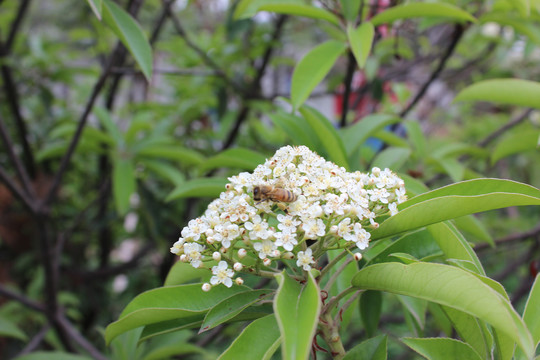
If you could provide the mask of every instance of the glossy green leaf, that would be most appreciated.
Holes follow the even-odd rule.
[[[94,107],[93,111],[108,135],[113,139],[113,143],[117,145],[123,143],[123,137],[118,127],[111,116],[108,110],[102,107]]]
[[[373,138],[374,137],[382,141],[386,144],[390,146],[398,147],[407,148],[410,146],[406,140],[400,136],[392,132],[388,131],[384,129],[373,134]]]
[[[382,307],[382,296],[381,292],[377,291],[368,290],[363,292],[360,298],[360,310],[362,322],[368,337],[372,337],[376,332],[378,328]]]
[[[296,66],[293,73],[291,83],[291,99],[293,108],[298,109],[310,95],[313,90],[323,79],[328,73],[338,58],[345,50],[345,44],[334,40],[330,40],[314,48],[305,55]]]
[[[393,263],[376,264],[363,269],[353,278],[352,285],[362,289],[368,289],[384,291],[415,297],[451,307],[474,316],[488,323],[517,342],[530,358],[534,350],[532,338],[523,321],[511,306],[510,302],[476,276],[468,272],[452,266],[433,263],[423,263],[419,262],[408,265]]]
[[[87,0],[87,2],[98,19],[101,21],[102,17],[102,0]]]
[[[494,22],[504,26],[509,26],[513,28],[516,32],[526,36],[529,39],[537,45],[540,45],[540,32],[537,25],[537,20],[533,19],[524,19],[523,17],[514,15],[508,12],[500,12],[496,13],[492,12],[483,15],[479,20],[482,25],[488,22]]]
[[[406,121],[402,124],[404,124],[407,133],[407,137],[416,150],[415,153],[417,153],[419,157],[424,157],[426,153],[426,139],[423,133],[420,123],[417,121]]]
[[[402,338],[402,342],[421,355],[430,360],[447,359],[457,359],[482,360],[479,354],[468,344],[458,340],[449,338]]]
[[[8,319],[4,318],[0,318],[0,337],[11,338],[20,340],[25,341],[29,340],[28,339],[27,335],[13,322]]]
[[[300,112],[315,132],[322,145],[329,156],[329,160],[340,166],[349,169],[349,167],[344,145],[336,130],[329,120],[316,110],[313,108],[306,106],[301,106]]]
[[[454,101],[487,101],[502,104],[515,105],[540,109],[540,103],[538,100],[540,97],[540,83],[527,80],[515,79],[496,79],[477,82],[465,88],[455,97]]]
[[[230,298],[225,299],[215,306],[207,313],[199,331],[199,334],[209,330],[220,324],[221,324],[231,319],[248,307],[263,299],[273,292],[270,290],[252,290],[232,295]]]
[[[365,66],[367,58],[370,54],[374,36],[374,25],[370,22],[364,22],[355,29],[350,23],[347,29],[347,34],[350,46],[354,56],[358,64],[361,69]]]
[[[404,309],[404,313],[409,315],[413,323],[417,333],[424,330],[425,326],[425,316],[427,308],[427,303],[425,300],[413,297],[401,295],[397,295],[398,300],[402,305]]]
[[[370,20],[376,26],[386,23],[390,23],[397,20],[419,17],[437,17],[450,19],[456,21],[467,21],[476,22],[476,19],[469,13],[453,5],[442,3],[410,3],[393,7],[392,7],[378,14]]]
[[[463,340],[474,348],[476,352],[484,358],[487,358],[493,343],[493,338],[484,322],[481,321],[475,317],[464,312],[445,306],[441,307],[452,323],[455,330],[462,340]]]
[[[474,272],[481,275],[485,275],[485,272],[480,261],[468,242],[456,228],[455,226],[448,222],[442,222],[440,223],[432,224],[427,227],[428,232],[432,235],[435,240],[447,259],[455,259],[467,261],[474,265]]]
[[[14,360],[52,360],[50,359],[59,360],[91,360],[92,358],[86,356],[58,351],[36,351],[31,353],[27,354],[14,358]]]
[[[105,337],[107,343],[119,335],[127,331],[141,326],[169,320],[182,319],[189,319],[192,323],[195,318],[203,319],[205,313],[221,301],[239,292],[249,290],[249,288],[242,286],[234,286],[230,288],[223,286],[215,286],[208,292],[203,291],[200,284],[191,284],[187,285],[182,285],[158,288],[143,293],[134,298],[126,307],[123,311],[118,320],[112,323],[106,328]]]
[[[282,338],[282,352],[284,360],[293,360],[308,359],[311,348],[313,338],[319,319],[319,315],[321,308],[321,300],[318,286],[310,272],[307,281],[302,285],[288,276],[286,272],[282,272],[276,276],[279,286],[274,302],[274,310]]]
[[[152,58],[152,50],[145,34],[136,21],[127,13],[111,0],[103,0],[103,20],[112,30],[129,51],[141,69],[147,80],[150,81],[152,74],[153,59]]]
[[[219,196],[222,192],[226,191],[225,186],[229,181],[224,178],[217,178],[202,178],[190,180],[180,184],[167,196],[166,200],[167,202],[181,198],[192,197],[208,197],[215,198]]]
[[[152,343],[152,345],[156,346],[145,355],[141,360],[153,360],[172,359],[180,357],[183,355],[185,356],[192,355],[197,355],[201,358],[206,358],[210,357],[210,354],[206,354],[206,351],[202,348],[193,344],[185,342],[179,342],[177,341],[170,344],[159,344],[159,347]]]
[[[435,162],[436,164],[442,168],[441,171],[449,176],[454,182],[458,182],[463,180],[465,172],[465,166],[460,163],[457,159],[451,158],[430,158],[431,162]]]
[[[339,18],[330,12],[322,8],[316,7],[310,5],[304,4],[293,4],[289,1],[283,1],[279,3],[271,3],[262,5],[258,7],[258,11],[266,11],[279,13],[284,14],[301,16],[311,18],[324,20],[329,22],[335,25],[339,25]]]
[[[279,111],[269,116],[273,123],[283,131],[292,140],[292,144],[297,145],[304,145],[313,150],[319,148],[320,143],[315,132],[303,117],[301,117],[291,114],[286,113],[283,111]]]
[[[203,321],[204,315],[199,314],[189,317],[164,321],[157,323],[146,325],[140,337],[139,343],[165,334],[176,333],[181,330],[201,328],[200,327]],[[255,320],[273,313],[273,310],[271,304],[263,304],[265,305],[253,306],[248,308],[230,320],[228,322],[250,321]]]
[[[126,214],[130,207],[130,196],[136,192],[135,166],[132,158],[124,158],[120,156],[114,158],[113,165],[113,172],[112,176],[113,192],[116,208],[120,215]]]
[[[535,150],[540,151],[540,131],[528,129],[523,131],[513,133],[505,137],[500,141],[498,143],[492,153],[491,158],[491,163],[494,164],[499,160],[508,156],[521,153],[526,151]]]
[[[191,282],[204,282],[203,279],[210,278],[211,274],[208,269],[200,268],[195,268],[189,263],[185,263],[178,260],[171,268],[164,282],[164,286],[168,286],[181,285]]]
[[[474,242],[478,242],[474,238],[487,243],[494,247],[496,246],[492,237],[488,231],[485,224],[481,222],[478,218],[473,215],[468,215],[466,216],[460,217],[453,220],[457,228],[462,232],[472,235],[474,239],[468,238],[468,240]]]
[[[366,340],[356,346],[349,351],[348,351],[343,360],[358,360],[362,359],[377,360],[387,360],[387,335],[379,335],[379,336]]]
[[[359,14],[360,7],[361,3],[361,0],[340,0],[341,7],[342,9],[342,13],[347,20],[352,22],[356,19]]]
[[[169,181],[174,185],[179,185],[185,181],[185,177],[183,173],[179,171],[177,167],[165,162],[158,160],[149,159],[139,160],[148,170]]]
[[[254,321],[246,327],[238,337],[234,341],[231,345],[217,360],[250,360],[254,359],[269,360],[280,345],[280,335],[279,328],[274,315],[270,315]]]
[[[228,149],[220,153],[213,157],[207,159],[201,163],[200,168],[201,172],[207,171],[213,169],[226,167],[227,168],[235,168],[252,171],[256,166],[265,163],[266,157],[260,153],[255,151],[243,148],[235,148],[231,149]]]
[[[165,159],[177,161],[183,164],[190,165],[197,165],[201,163],[204,158],[201,154],[194,150],[175,145],[171,145],[158,143],[156,144],[149,144],[137,150],[137,155],[145,157],[154,158]]]
[[[392,235],[442,221],[474,213],[512,206],[540,205],[540,190],[528,185],[508,180],[496,179],[475,179],[446,186],[417,196],[397,206],[400,210],[398,214],[389,218],[382,223],[379,228],[372,232],[372,239],[377,239]]]
[[[373,161],[371,166],[382,168],[380,169],[388,168],[396,170],[401,168],[403,165],[409,158],[411,154],[411,150],[407,148],[391,147],[386,149],[379,153]]]
[[[540,275],[537,275],[529,294],[525,308],[523,318],[531,333],[533,337],[534,344],[538,345],[540,342],[540,281]]]
[[[363,118],[351,126],[339,130],[339,134],[341,135],[346,151],[349,156],[355,152],[359,147],[365,143],[367,139],[373,135],[373,134],[389,125],[399,122],[400,118],[394,115],[380,114],[373,114],[375,115],[370,115]]]

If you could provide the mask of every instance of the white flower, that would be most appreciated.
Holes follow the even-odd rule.
[[[389,204],[388,208],[390,212],[390,216],[393,216],[397,214],[398,213],[397,204],[398,203],[394,202]]]
[[[249,231],[249,236],[251,240],[260,239],[267,239],[271,233],[268,230],[268,223],[262,219],[258,214],[252,220],[252,222],[249,221],[244,224],[245,228]]]
[[[305,232],[305,237],[308,239],[316,239],[317,237],[321,237],[325,235],[326,231],[324,222],[320,219],[308,219],[302,224],[302,228]]]
[[[314,264],[315,262],[313,257],[311,248],[309,248],[304,252],[305,251],[300,251],[297,256],[297,261],[296,263],[298,267],[302,267],[304,271],[309,271],[311,268],[311,264]]]
[[[354,226],[355,239],[353,240],[356,244],[359,249],[362,250],[366,248],[369,244],[369,239],[371,235],[371,234],[364,229],[363,229],[359,223],[356,223]]]
[[[262,242],[258,242],[253,245],[254,249],[259,252],[259,257],[260,259],[264,259],[269,256],[273,256],[274,252],[276,249],[276,243],[270,240],[263,240]]]
[[[212,272],[214,276],[211,277],[210,282],[212,285],[216,285],[220,283],[224,284],[227,288],[232,286],[232,276],[234,275],[234,271],[231,269],[229,269],[227,263],[224,261],[220,261],[217,266],[212,266]]]
[[[277,246],[282,246],[285,250],[289,251],[293,251],[294,246],[298,244],[296,237],[296,232],[292,232],[284,231],[283,232],[279,232],[274,235],[276,239],[275,244]]]
[[[184,245],[184,254],[185,254],[188,261],[190,261],[191,265],[195,268],[199,268],[202,263],[201,261],[202,257],[201,253],[204,249],[205,248],[201,245],[197,243],[187,243],[185,244]]]
[[[296,227],[301,224],[301,221],[300,221],[294,217],[289,215],[278,214],[276,219],[280,222],[278,225],[278,229],[285,231],[295,232],[296,231]]]

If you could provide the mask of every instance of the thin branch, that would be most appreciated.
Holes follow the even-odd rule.
[[[7,41],[5,43],[5,49],[7,55],[10,52],[13,45],[16,34],[27,10],[31,0],[24,0],[20,2],[16,17],[11,26],[10,31],[8,35]]]
[[[14,149],[14,145],[12,141],[8,131],[4,124],[3,118],[0,115],[0,134],[9,157],[15,168],[17,174],[22,184],[24,190],[27,195],[33,198],[34,194],[31,183],[26,170],[15,153]]]
[[[161,75],[184,76],[196,76],[215,77],[219,77],[220,75],[217,71],[213,70],[197,69],[177,69],[173,70],[163,69],[153,69],[153,74],[156,75],[161,74]],[[111,69],[111,73],[115,74],[132,75],[139,75],[143,73],[139,70],[132,67],[115,67]]]
[[[59,324],[74,341],[91,355],[94,359],[101,360],[107,360],[107,358],[96,348],[77,331],[69,321],[63,314],[58,314],[57,319],[56,319]]]
[[[539,224],[527,232],[512,234],[494,241],[495,245],[502,245],[526,239],[535,237],[540,236],[540,224]],[[477,252],[491,248],[491,245],[486,243],[482,243],[475,246],[474,249]]]
[[[442,57],[441,58],[437,67],[432,73],[429,78],[420,89],[416,95],[406,108],[402,110],[399,116],[403,118],[414,108],[419,101],[425,94],[429,87],[433,82],[440,74],[445,67],[448,60],[453,53],[456,47],[464,32],[465,28],[462,24],[458,24],[454,26],[454,30],[451,41]]]
[[[348,51],[348,61],[346,73],[344,80],[344,87],[345,87],[343,95],[342,110],[341,118],[340,123],[340,127],[342,128],[346,126],[347,116],[349,109],[349,99],[351,92],[353,76],[354,72],[356,68],[356,61],[352,51]]]
[[[167,11],[169,17],[172,21],[174,27],[177,32],[184,40],[187,46],[196,52],[203,61],[205,63],[210,67],[216,71],[220,78],[224,80],[225,83],[230,86],[237,91],[241,93],[245,90],[229,77],[213,59],[194,42],[191,40],[181,24],[177,16],[175,15],[170,6],[166,6],[165,3],[165,8]]]
[[[19,302],[20,303],[33,310],[41,312],[45,312],[45,307],[41,304],[34,301],[21,294],[15,292],[11,290],[0,284],[0,295],[11,299]]]
[[[39,331],[28,343],[23,349],[15,358],[17,358],[23,355],[30,353],[38,348],[38,347],[41,343],[45,337],[48,331],[50,330],[51,326],[48,322],[47,324],[42,327]]]
[[[27,170],[31,177],[34,177],[36,173],[36,167],[34,157],[29,143],[27,137],[28,132],[25,121],[20,110],[19,98],[16,83],[13,78],[11,68],[5,64],[0,65],[0,70],[2,75],[4,90],[6,94],[7,102],[15,121],[15,125],[18,131],[18,138],[22,146],[23,153],[23,157]]]
[[[115,54],[118,50],[120,46],[117,46],[108,63],[94,86],[83,112],[79,119],[77,128],[66,152],[61,161],[60,167],[55,177],[47,195],[40,205],[40,210],[44,210],[54,200],[57,191],[61,183],[62,179],[81,137],[87,120],[97,98],[103,87],[113,65],[113,61],[115,58]]]
[[[10,176],[0,164],[0,181],[3,182],[10,191],[13,194],[25,205],[32,214],[36,214],[37,211],[34,203],[27,195],[11,178]]]
[[[324,290],[329,291],[331,287],[344,270],[354,259],[350,257],[346,259],[330,278],[328,281],[325,285]]]
[[[484,147],[497,138],[513,127],[519,124],[528,118],[528,117],[533,111],[533,109],[527,109],[520,114],[516,116],[507,123],[495,131],[490,134],[485,138],[478,143],[479,147]]]

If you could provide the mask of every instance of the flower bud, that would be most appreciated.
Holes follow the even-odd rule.
[[[221,247],[219,251],[223,254],[227,253],[228,249],[227,251],[227,248],[223,247]]]
[[[357,253],[354,254],[354,258],[356,261],[360,261],[362,258],[362,254],[357,252]]]
[[[247,253],[246,249],[242,248],[238,250],[238,256],[240,259],[244,258],[247,254]]]
[[[244,281],[241,277],[237,277],[235,280],[235,283],[238,285],[243,285]]]
[[[237,272],[241,271],[243,267],[243,265],[241,263],[237,262],[233,265],[233,269]]]
[[[294,259],[294,254],[291,252],[287,252],[283,254],[283,258],[289,260]]]
[[[265,258],[263,261],[263,264],[266,266],[270,266],[271,264],[271,260],[269,258]]]
[[[280,258],[281,254],[281,252],[280,251],[276,249],[275,251],[274,249],[272,256],[275,258]]]
[[[213,244],[215,241],[213,237],[211,236],[206,238],[208,239],[206,240],[209,245]]]
[[[202,286],[202,290],[206,292],[210,291],[211,287],[212,286],[208,283],[204,283]]]
[[[221,253],[217,252],[214,252],[212,256],[215,261],[219,262],[221,259]]]
[[[184,262],[185,263],[189,261],[187,255],[183,254],[180,256],[180,261]]]

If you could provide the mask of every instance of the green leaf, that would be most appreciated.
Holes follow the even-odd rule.
[[[363,269],[353,278],[352,285],[362,289],[368,289],[384,291],[415,297],[451,307],[467,313],[485,321],[517,342],[530,358],[534,350],[531,336],[523,321],[511,306],[510,302],[473,274],[455,267],[440,264],[419,262],[408,265],[393,263],[376,264]]]
[[[204,282],[203,278],[206,279],[206,277],[210,278],[211,273],[207,269],[201,268],[194,268],[191,264],[178,261],[172,266],[167,276],[163,286],[170,286],[186,284],[186,283],[195,281],[200,282]]]
[[[352,126],[341,129],[339,132],[342,138],[348,156],[357,151],[360,146],[364,144],[367,139],[380,130],[381,130],[387,126],[401,121],[402,120],[394,115],[378,114],[367,116],[361,119]]]
[[[180,357],[183,355],[190,355],[197,354],[202,359],[211,357],[211,355],[206,353],[204,349],[198,346],[189,343],[176,341],[169,344],[160,344],[148,352],[141,360],[153,360],[172,359]],[[154,343],[152,345],[156,346]]]
[[[343,360],[357,360],[361,359],[380,360],[387,360],[387,335],[380,335],[364,341],[347,352]]]
[[[185,181],[185,175],[174,166],[162,161],[149,159],[145,159],[140,161],[147,169],[161,177],[169,181],[174,185],[179,185]]]
[[[27,341],[28,339],[27,335],[21,330],[19,328],[15,323],[5,318],[0,317],[0,337],[7,337],[16,339],[24,341]]]
[[[254,359],[269,360],[280,345],[280,335],[279,328],[274,315],[270,315],[256,320],[247,326],[231,345],[217,360],[250,360]]]
[[[229,149],[222,152],[213,157],[207,159],[200,164],[200,172],[204,172],[212,169],[225,167],[230,168],[235,168],[252,171],[257,166],[265,162],[266,157],[258,152],[243,148],[232,148],[234,149]]]
[[[446,358],[447,359],[456,359],[483,360],[480,356],[470,345],[458,340],[449,338],[403,338],[402,342],[418,353],[425,357],[426,359],[435,360]]]
[[[327,10],[309,5],[303,4],[291,4],[290,1],[283,1],[279,3],[273,3],[262,5],[258,7],[258,11],[266,11],[279,13],[283,14],[303,16],[308,18],[321,19],[329,22],[335,25],[339,25],[339,18]]]
[[[404,313],[409,315],[413,323],[415,329],[417,333],[424,330],[425,324],[425,315],[427,308],[427,302],[424,300],[418,298],[401,295],[397,295],[398,300],[402,305],[404,309]]]
[[[166,200],[167,202],[181,198],[192,197],[206,197],[215,198],[225,191],[225,186],[229,181],[224,178],[215,178],[202,178],[190,180],[183,183],[178,186],[167,196]]]
[[[199,331],[200,334],[213,328],[218,325],[223,323],[231,319],[248,307],[258,302],[273,292],[270,290],[252,290],[232,295],[230,298],[225,299],[215,306],[207,313]]]
[[[493,247],[496,247],[493,239],[486,227],[486,225],[473,215],[468,215],[454,219],[454,222],[457,228],[461,231],[471,235],[481,241],[485,242],[489,244]],[[479,242],[472,239],[468,239],[474,242]]]
[[[342,9],[342,13],[347,20],[350,21],[354,21],[358,15],[360,10],[361,0],[340,0],[341,7]]]
[[[361,294],[360,301],[360,310],[362,322],[364,326],[366,333],[368,337],[372,337],[376,333],[379,323],[382,307],[382,296],[381,292],[377,291],[368,290]]]
[[[405,162],[409,159],[411,154],[411,150],[407,148],[392,147],[386,149],[379,153],[373,161],[372,166],[378,167],[382,169],[387,168],[395,169],[396,170],[402,167]]]
[[[31,353],[27,354],[14,358],[14,360],[52,360],[50,359],[59,360],[91,360],[92,358],[86,356],[57,351],[36,351]]]
[[[103,20],[112,30],[133,56],[148,81],[150,81],[152,76],[152,50],[146,36],[136,21],[127,13],[111,0],[103,0]]]
[[[330,40],[314,48],[302,58],[295,68],[292,76],[291,85],[291,101],[294,109],[298,109],[309,96],[315,87],[319,84],[332,68],[338,57],[342,54],[345,49],[345,44],[334,40]]]
[[[508,180],[496,179],[475,179],[446,186],[417,196],[399,205],[399,213],[385,220],[380,227],[372,232],[372,240],[378,239],[446,220],[474,213],[511,206],[540,205],[540,190],[528,185]]]
[[[113,192],[116,208],[119,214],[124,215],[130,208],[130,198],[136,191],[135,167],[131,158],[124,158],[120,153],[119,156],[115,156],[113,163],[113,172],[112,176],[113,188]]]
[[[451,321],[455,330],[462,340],[463,340],[474,348],[478,354],[480,354],[483,358],[487,358],[493,343],[493,338],[484,322],[479,320],[473,316],[461,311],[446,306],[442,306],[443,311]]]
[[[108,345],[112,339],[127,331],[141,326],[169,320],[182,319],[189,319],[192,323],[195,318],[203,319],[205,313],[224,299],[239,292],[249,290],[249,288],[242,286],[234,286],[230,288],[223,286],[215,286],[208,292],[203,291],[200,284],[172,286],[154,289],[143,293],[134,298],[125,308],[117,321],[112,323],[106,328],[105,338]]]
[[[432,235],[435,240],[447,259],[455,259],[468,261],[474,265],[474,272],[481,275],[485,275],[485,272],[479,259],[467,241],[463,236],[456,228],[455,226],[448,222],[441,222],[443,223],[432,224],[427,227],[428,232]]]
[[[426,140],[421,128],[419,121],[405,121],[404,124],[407,132],[407,136],[409,140],[414,147],[417,153],[420,157],[424,157],[426,152]]]
[[[284,360],[307,359],[310,352],[313,338],[319,320],[319,316],[321,308],[321,300],[318,286],[310,272],[308,272],[308,278],[305,284],[302,285],[288,276],[285,271],[276,275],[279,286],[274,302],[274,309],[282,338],[282,352]]]
[[[491,158],[491,163],[494,164],[499,160],[505,157],[531,150],[538,150],[540,147],[540,131],[528,129],[520,132],[515,132],[505,137],[500,141],[498,143],[492,153]]]
[[[87,2],[96,16],[101,22],[102,19],[102,0],[87,0]]]
[[[516,79],[495,79],[477,82],[465,88],[455,97],[454,101],[484,101],[535,108],[540,110],[540,103],[538,100],[540,97],[540,83],[526,80]]]
[[[457,21],[467,21],[476,22],[476,19],[469,13],[455,6],[444,3],[409,3],[407,4],[393,7],[378,14],[370,20],[376,26],[386,23],[390,23],[397,20],[419,17],[438,17],[451,19]]]
[[[196,151],[186,148],[175,145],[171,145],[159,143],[150,143],[145,146],[138,149],[136,153],[140,156],[147,157],[165,159],[177,161],[183,164],[190,165],[198,165],[202,162],[204,158],[201,154]]]
[[[123,143],[123,137],[118,127],[114,122],[109,112],[105,108],[101,107],[94,107],[93,111],[96,116],[107,133],[112,139],[114,144],[118,145]]]
[[[315,109],[305,105],[300,108],[300,111],[303,116],[317,135],[325,150],[329,156],[330,160],[336,164],[349,170],[349,167],[344,145],[336,130],[329,120],[327,119]]]
[[[276,127],[278,127],[292,140],[292,144],[297,145],[304,145],[311,149],[319,149],[320,143],[315,132],[304,118],[291,114],[286,113],[280,110],[278,112],[268,115]]]
[[[347,28],[347,34],[349,41],[350,46],[354,56],[358,64],[361,69],[365,66],[367,58],[370,53],[373,41],[374,35],[374,25],[370,22],[364,22],[355,29],[350,23]]]
[[[537,275],[528,297],[523,316],[523,318],[527,326],[533,337],[534,344],[538,345],[540,342],[540,281],[540,275]]]
[[[490,22],[495,22],[501,25],[506,26],[510,26],[517,32],[526,36],[533,42],[537,45],[540,45],[540,32],[537,25],[537,20],[533,19],[525,19],[519,16],[513,16],[510,12],[504,11],[506,12],[492,13],[488,13],[484,15],[479,19],[481,24],[484,24]]]

